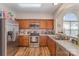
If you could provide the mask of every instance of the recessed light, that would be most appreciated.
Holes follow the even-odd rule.
[[[57,5],[59,3],[54,3],[54,5]]]
[[[41,7],[41,4],[34,3],[30,3],[24,4],[26,3],[20,3],[22,4],[17,4],[21,7]]]

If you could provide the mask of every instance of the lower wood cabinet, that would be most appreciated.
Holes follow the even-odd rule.
[[[48,36],[47,43],[48,47],[52,56],[55,56],[56,54],[56,42],[52,40],[54,39],[52,39],[51,40]]]
[[[63,47],[58,44],[56,44],[56,56],[69,56],[69,52],[63,48]]]
[[[18,39],[18,46],[29,46],[29,37],[27,36],[19,36]]]
[[[42,46],[47,46],[47,36],[40,36],[39,41],[39,45]]]

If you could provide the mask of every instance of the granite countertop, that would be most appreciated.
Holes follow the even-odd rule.
[[[74,44],[68,40],[56,40],[54,37],[56,36],[52,35],[48,35],[52,40],[53,38],[53,40],[64,48],[70,53],[75,56],[79,56],[79,47]]]

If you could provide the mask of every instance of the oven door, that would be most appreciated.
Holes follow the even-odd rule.
[[[30,36],[30,38],[29,43],[30,47],[39,47],[39,36]]]
[[[36,36],[31,36],[30,39],[30,43],[38,43],[38,37]]]

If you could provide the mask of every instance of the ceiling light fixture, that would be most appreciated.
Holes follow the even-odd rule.
[[[36,4],[32,3],[27,3],[29,4],[17,4],[21,7],[41,7],[41,4],[34,3]]]
[[[54,3],[54,5],[57,5],[59,3]]]

